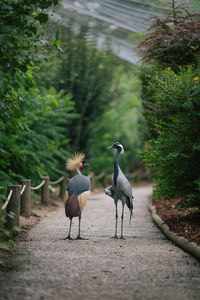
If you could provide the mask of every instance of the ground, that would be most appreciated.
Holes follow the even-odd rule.
[[[184,237],[190,241],[200,245],[200,211],[195,207],[190,208],[184,207],[183,203],[183,199],[179,198],[175,199],[167,200],[162,199],[158,199],[152,203],[156,206],[157,213],[161,218],[167,224],[171,230],[179,235]],[[24,235],[50,212],[63,205],[61,201],[53,199],[51,199],[51,204],[47,205],[49,206],[38,204],[34,204],[31,217],[27,218],[20,216],[20,226],[22,230],[22,234]],[[10,255],[14,251],[6,252],[0,250],[0,270],[10,269]],[[103,188],[98,188],[100,189],[95,189],[94,194],[98,193],[103,192]],[[136,186],[142,186],[146,184],[146,182],[142,182]],[[21,236],[17,238],[18,242],[21,238]]]
[[[176,199],[166,200],[162,199],[158,199],[152,203],[156,206],[157,213],[165,223],[169,226],[170,230],[176,233],[180,236],[184,237],[191,242],[193,242],[200,246],[200,210],[196,207],[185,207],[184,200],[180,198]]]
[[[129,226],[129,212],[127,207],[125,208],[124,231],[124,239],[114,239],[115,215],[114,200],[102,193],[92,194],[82,214],[81,233],[84,240],[65,240],[69,227],[69,221],[66,217],[62,205],[50,213],[23,235],[16,244],[16,254],[12,258],[12,268],[3,274],[0,281],[0,299],[15,300],[53,300],[57,299],[62,300],[66,299],[75,300],[79,299],[86,300],[134,300],[195,300],[200,299],[200,284],[199,269],[200,265],[198,261],[168,240],[154,223],[148,210],[148,199],[152,192],[152,186],[133,187],[134,199],[133,219]],[[73,239],[77,238],[78,228],[78,218],[74,218],[72,226],[72,235]],[[120,237],[121,207],[120,202],[118,206],[119,211],[118,232]]]
[[[32,204],[31,216],[30,217],[26,217],[20,216],[19,222],[21,230],[21,235],[17,236],[16,239],[16,243],[22,239],[23,239],[24,235],[26,235],[28,231],[32,228],[40,221],[45,217],[46,217],[48,213],[63,205],[63,203],[58,199],[51,198],[50,200],[50,204],[47,206],[37,202]],[[8,251],[4,251],[0,249],[0,275],[2,271],[8,270],[12,267],[10,262],[13,254],[15,254],[15,248],[12,248]]]

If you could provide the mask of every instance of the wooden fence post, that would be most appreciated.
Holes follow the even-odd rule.
[[[42,185],[41,194],[41,200],[42,204],[47,205],[48,205],[49,201],[49,189],[50,181],[49,176],[44,176],[40,179],[45,180],[45,182],[43,186]]]
[[[107,184],[106,172],[103,176],[102,180],[103,184],[103,187],[106,188]]]
[[[90,174],[89,175],[91,186],[91,191],[95,190],[94,189],[94,174],[92,173]]]
[[[65,194],[66,193],[67,179],[67,175],[65,175],[63,180],[60,182],[60,187],[59,196],[63,202]]]
[[[11,229],[15,226],[19,226],[19,222],[20,206],[20,199],[21,185],[9,185],[8,188],[8,193],[9,193],[11,189],[13,192],[9,202],[6,209],[6,213],[10,214],[12,213],[16,214],[12,217],[8,215],[7,217],[6,215],[6,228]]]
[[[20,209],[20,214],[23,214],[28,217],[31,215],[31,180],[22,180],[22,188],[25,184],[26,187],[22,195],[21,194]]]

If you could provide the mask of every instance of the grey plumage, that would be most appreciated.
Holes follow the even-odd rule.
[[[90,182],[89,178],[81,174],[77,174],[69,180],[69,182],[67,186],[67,190],[70,197],[73,194],[77,196],[81,194],[86,191],[90,191]]]
[[[82,169],[88,165],[81,159],[85,158],[83,153],[76,153],[73,158],[68,160],[67,164],[67,168],[70,170],[74,170],[76,168],[78,174],[74,176],[70,179],[68,184],[67,187],[64,200],[65,212],[66,216],[70,219],[69,233],[66,239],[71,239],[71,233],[72,219],[75,217],[79,217],[79,227],[77,239],[81,239],[80,233],[81,217],[82,211],[84,207],[86,204],[91,186],[89,178],[81,174]]]
[[[114,171],[112,179],[112,186],[109,187],[104,190],[106,194],[114,199],[114,201],[116,209],[116,216],[115,233],[114,238],[117,238],[117,226],[118,212],[117,210],[118,200],[121,200],[122,204],[121,226],[121,238],[123,238],[123,229],[124,209],[124,208],[125,203],[128,207],[130,211],[130,221],[131,219],[133,207],[133,198],[131,185],[121,170],[118,162],[118,158],[119,154],[124,152],[123,146],[118,142],[117,142],[113,144],[107,149],[114,148],[118,149],[117,150],[114,159]]]

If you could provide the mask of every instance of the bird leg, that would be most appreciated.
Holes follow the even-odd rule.
[[[70,234],[71,232],[72,218],[70,218],[70,223],[68,236],[63,240],[67,240],[66,239],[72,240],[72,238]]]
[[[88,240],[86,239],[81,237],[80,235],[80,231],[81,219],[81,214],[79,217],[79,224],[78,235],[76,239],[83,240]]]
[[[113,238],[117,238],[115,239],[119,238],[117,236],[117,223],[118,217],[117,204],[117,200],[115,203],[116,211],[116,213],[115,218],[116,216],[115,230],[115,234]]]
[[[122,209],[121,222],[121,237],[119,238],[124,239],[123,234],[123,227],[124,213],[124,204],[122,201]]]
[[[80,213],[79,220],[79,226],[77,239],[82,239],[80,235],[80,231],[81,219],[81,215]]]

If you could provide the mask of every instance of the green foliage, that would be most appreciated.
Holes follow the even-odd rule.
[[[13,161],[19,151],[14,143],[23,132],[24,128],[23,119],[21,115],[21,110],[26,100],[24,97],[24,91],[32,84],[29,72],[28,70],[29,66],[33,66],[40,61],[43,56],[41,51],[46,42],[41,38],[44,31],[44,25],[48,19],[48,9],[59,2],[56,0],[35,0],[31,1],[19,0],[14,1],[6,0],[1,0],[0,23],[0,145],[0,160],[1,168],[0,173],[1,183],[0,192],[2,192],[2,185],[10,183],[10,179],[16,175],[12,169]],[[19,167],[17,174],[21,171]],[[23,83],[24,88],[21,87]]]
[[[44,43],[41,38],[42,29],[41,28],[48,20],[48,9],[53,5],[55,5],[60,1],[56,0],[50,0],[46,1],[42,0],[35,0],[31,1],[19,0],[14,1],[6,0],[1,0],[0,25],[0,100],[0,119],[4,122],[9,120],[12,126],[16,126],[18,117],[20,112],[18,105],[21,99],[20,95],[15,91],[19,87],[18,76],[25,76],[28,65],[33,65],[42,57],[38,55],[38,48],[41,48]]]
[[[143,121],[144,123],[144,127],[146,127],[146,129],[144,132],[144,137],[146,140],[157,137],[157,131],[155,119],[156,119],[156,115],[158,112],[158,108],[155,104],[154,97],[154,95],[156,91],[156,87],[154,84],[150,84],[153,79],[154,73],[156,70],[155,66],[149,65],[143,65],[140,70],[141,88],[142,110],[144,117]]]
[[[200,164],[199,157],[199,100],[199,65],[200,43],[199,45],[200,29],[199,14],[194,13],[190,13],[182,6],[176,7],[177,1],[172,1],[172,11],[164,18],[155,18],[155,21],[140,46],[141,48],[144,60],[150,62],[151,65],[143,67],[141,75],[142,83],[142,101],[145,120],[148,130],[146,135],[149,140],[146,144],[144,150],[141,155],[148,167],[150,167],[156,185],[154,193],[154,197],[158,197],[171,198],[179,196],[184,196],[190,204],[195,203],[200,206],[199,200],[200,190],[198,169]]]
[[[20,92],[26,100],[20,107],[21,115],[19,122],[27,125],[21,130],[14,130],[9,123],[4,125],[4,130],[0,133],[2,146],[7,154],[7,158],[2,166],[0,173],[1,182],[2,186],[1,189],[5,188],[7,184],[18,182],[23,178],[28,178],[32,180],[33,184],[37,184],[41,181],[40,177],[48,174],[52,179],[62,174],[66,168],[64,163],[68,154],[68,141],[67,137],[69,120],[76,116],[73,113],[73,106],[69,95],[64,95],[64,92],[57,93],[53,87],[48,90],[40,90],[34,87],[24,90],[23,83]],[[9,139],[7,138],[7,134],[9,134]]]
[[[115,61],[113,56],[110,51],[101,50],[92,42],[88,40],[88,28],[83,26],[77,34],[73,33],[73,29],[70,27],[65,28],[61,27],[61,33],[62,47],[64,52],[61,58],[61,62],[59,70],[57,74],[57,82],[56,87],[58,91],[63,90],[72,95],[72,100],[75,104],[75,111],[81,118],[72,121],[69,127],[70,128],[69,135],[70,141],[73,151],[81,150],[87,153],[91,136],[91,125],[94,123],[98,123],[103,113],[107,108],[112,98],[112,93],[110,89],[114,68],[115,70]]]
[[[142,128],[141,124],[142,120],[141,110],[140,89],[140,82],[137,68],[127,63],[121,61],[117,69],[116,69],[112,84],[113,100],[108,106],[106,111],[104,114],[100,123],[95,123],[92,128],[93,138],[91,142],[90,153],[93,170],[96,174],[100,174],[100,170],[111,174],[113,171],[113,152],[105,149],[115,141],[119,141],[124,145],[125,151],[124,155],[120,156],[120,164],[123,170],[127,172],[133,171],[136,167],[137,161],[136,154],[142,145],[143,141],[142,134]]]
[[[200,162],[200,112],[200,105],[199,101],[200,95],[200,79],[199,77],[200,67],[195,70],[191,67],[180,69],[179,75],[169,68],[163,71],[156,72],[151,81],[151,85],[154,92],[151,100],[155,108],[153,118],[157,134],[157,138],[149,141],[143,153],[144,160],[149,167],[153,169],[155,173],[156,189],[156,195],[168,198],[185,195],[190,199],[199,203],[200,191],[200,178],[199,174]],[[152,112],[145,111],[148,114]]]
[[[0,250],[8,251],[11,248],[15,245],[14,238],[15,240],[16,235],[20,235],[22,233],[20,228],[18,226],[14,226],[11,230],[9,230],[5,227],[6,221],[6,219],[9,215],[9,218],[15,219],[17,218],[16,214],[12,213],[6,213],[5,211],[1,211],[0,214]]]
[[[21,0],[12,1],[8,0],[1,0],[0,29],[0,38],[1,46],[0,51],[1,63],[2,71],[7,73],[13,75],[18,71],[22,71],[24,73],[27,69],[27,65],[34,63],[33,58],[30,54],[35,52],[34,51],[40,44],[39,38],[40,24],[45,24],[48,20],[48,10],[51,6],[56,5],[60,2],[57,0],[50,0],[46,1],[42,0],[35,0],[31,1]]]

